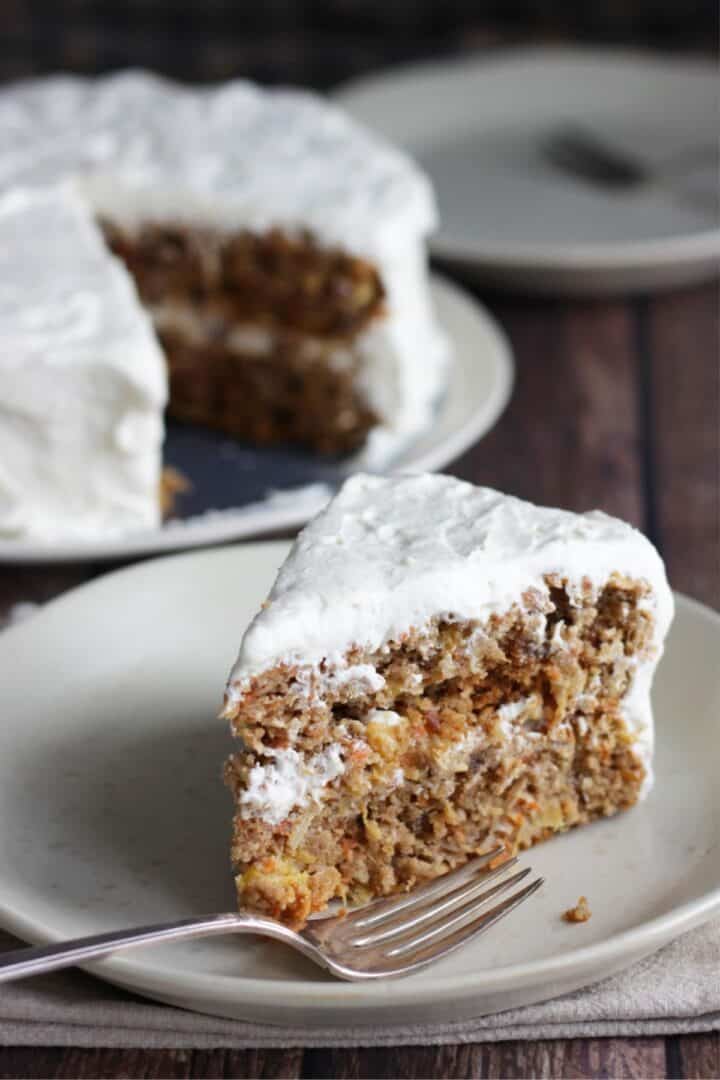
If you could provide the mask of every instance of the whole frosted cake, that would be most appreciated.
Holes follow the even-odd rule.
[[[649,541],[630,526],[600,512],[577,514],[540,507],[441,475],[383,478],[356,475],[297,539],[262,610],[247,630],[228,684],[224,713],[242,744],[225,769],[236,803],[232,856],[240,904],[298,925],[336,896],[354,902],[412,887],[502,843],[508,851],[528,846],[564,830],[631,807],[650,787],[653,731],[649,689],[674,608],[661,559]]]
[[[106,244],[127,266],[160,342],[169,374],[169,414],[258,443],[296,443],[330,455],[355,453],[375,467],[427,423],[443,378],[447,347],[433,314],[428,289],[425,239],[436,218],[429,181],[407,157],[364,130],[320,97],[298,90],[262,90],[244,81],[193,90],[135,71],[101,79],[55,78],[18,84],[0,92],[0,192],[72,185],[89,219],[98,222]],[[25,222],[18,212],[10,273],[21,283],[46,248],[29,203]],[[23,514],[0,514],[0,534],[50,538],[83,531],[82,515],[46,515],[44,531],[17,528]],[[8,439],[34,439],[37,454],[45,437],[37,417],[32,428],[18,419],[24,407],[22,400],[0,410],[0,462]],[[64,295],[79,309],[93,291],[84,265],[73,265],[71,245],[63,253]],[[87,411],[102,409],[113,388],[98,378],[98,366],[75,364]],[[14,342],[1,323],[4,359],[0,367],[0,400],[5,407],[8,372],[26,368],[23,379],[32,380],[32,356],[13,352]],[[49,333],[51,320],[37,295],[32,310],[10,280],[16,322],[40,317]],[[113,332],[117,321],[105,292],[101,307]],[[148,505],[135,521],[142,528],[155,514]],[[127,363],[138,369],[143,363],[143,346]],[[144,469],[159,468],[155,450],[146,457]],[[117,528],[130,528],[132,514],[118,517]],[[59,208],[53,234],[61,232],[64,212]],[[137,344],[129,336],[124,349],[132,353]]]

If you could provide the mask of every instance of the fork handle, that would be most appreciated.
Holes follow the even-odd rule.
[[[9,981],[83,963],[104,957],[111,953],[139,946],[226,933],[247,933],[274,938],[301,949],[316,960],[314,948],[288,928],[272,920],[243,913],[222,913],[199,917],[192,917],[170,922],[132,928],[73,939],[56,944],[21,948],[0,955],[0,982]]]

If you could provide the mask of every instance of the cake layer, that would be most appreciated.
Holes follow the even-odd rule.
[[[141,307],[132,281],[122,264],[110,254],[86,206],[73,191],[61,187],[46,190],[8,193],[0,198],[0,529],[2,536],[30,538],[44,543],[75,537],[93,537],[126,530],[150,528],[159,525],[162,412],[166,398],[166,368],[150,322]]]
[[[368,653],[347,657],[348,667],[375,669],[381,684],[375,690],[359,681],[332,686],[333,670],[319,695],[294,695],[292,679],[281,668],[264,674],[264,693],[246,698],[237,719],[245,749],[230,760],[225,774],[238,802],[232,850],[240,902],[298,925],[334,897],[356,903],[414,885],[449,870],[473,854],[504,844],[508,854],[569,828],[632,806],[649,780],[652,732],[633,730],[626,721],[638,666],[654,661],[654,620],[647,607],[648,584],[615,576],[596,596],[590,590],[581,598],[560,579],[548,582],[549,598],[480,623],[434,621],[385,646],[381,656]]]
[[[146,225],[136,234],[126,234],[106,223],[105,233],[112,250],[124,260],[151,312],[169,365],[171,417],[213,427],[239,438],[260,444],[297,443],[324,454],[340,455],[359,450],[381,418],[372,410],[362,389],[365,383],[363,354],[354,342],[383,312],[384,294],[378,275],[369,262],[320,248],[308,237],[290,237],[277,230],[258,237],[250,233],[225,234],[210,230]]]
[[[212,317],[229,327],[251,324],[329,338],[339,342],[351,340],[383,311],[384,291],[373,263],[336,250],[320,248],[309,235],[291,236],[277,229],[260,235],[247,231],[234,233],[180,226],[146,224],[136,233],[126,233],[106,222],[104,229],[110,248],[122,258],[135,280],[142,299],[148,306],[178,302],[190,305],[199,316]]]
[[[201,327],[178,326],[177,321],[160,321],[159,337],[167,360],[170,383],[170,415],[180,420],[207,425],[258,445],[284,443],[301,444],[323,454],[340,455],[359,449],[378,420],[358,388],[358,370],[362,363],[352,346],[339,349],[331,343],[293,333],[269,332],[260,326],[239,327],[220,335],[216,330],[203,335]]]

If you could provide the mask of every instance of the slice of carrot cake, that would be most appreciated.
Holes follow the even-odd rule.
[[[650,788],[653,733],[649,689],[674,608],[662,561],[651,543],[631,526],[597,511],[580,515],[541,507],[445,476],[378,477],[362,475],[350,479],[332,502],[299,536],[262,610],[249,627],[228,684],[224,713],[242,744],[225,769],[236,803],[232,857],[240,903],[297,926],[335,897],[355,902],[415,886],[502,842],[510,850],[523,848],[571,827],[630,807]]]

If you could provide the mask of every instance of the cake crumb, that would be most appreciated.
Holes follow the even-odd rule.
[[[178,469],[172,466],[167,465],[162,468],[160,484],[160,505],[163,518],[169,517],[175,510],[178,497],[192,491],[193,487],[192,482]]]
[[[577,903],[574,907],[570,908],[563,913],[562,918],[569,923],[583,923],[588,921],[591,917],[591,912],[586,896],[580,896]]]
[[[512,857],[511,852],[505,849],[489,861],[486,868],[491,871],[496,869],[504,864]]]

